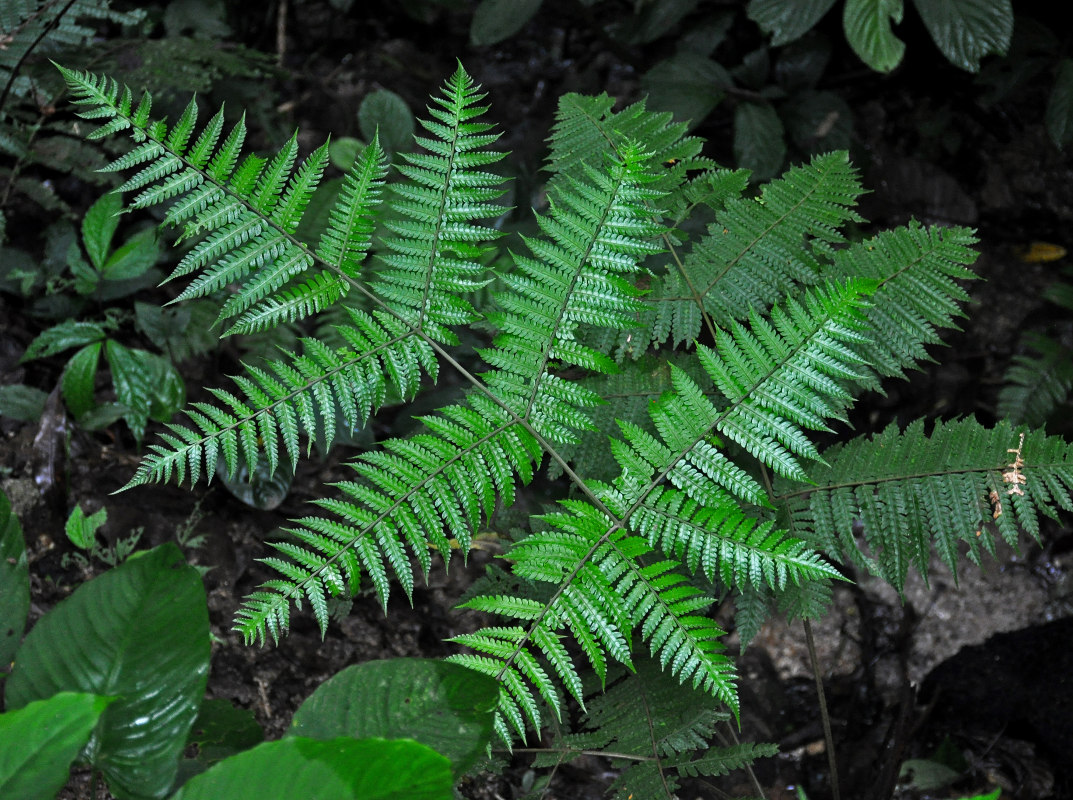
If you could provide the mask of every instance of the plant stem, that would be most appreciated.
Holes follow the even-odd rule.
[[[831,792],[833,800],[840,800],[840,795],[836,757],[833,738],[820,669],[815,647],[814,639],[810,619],[804,618],[803,623],[812,670],[816,685],[818,701],[824,735],[830,774]]]

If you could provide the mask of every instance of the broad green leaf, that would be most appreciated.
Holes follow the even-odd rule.
[[[163,307],[138,301],[134,303],[136,324],[139,330],[147,336],[157,349],[168,355],[173,362],[177,363],[198,354],[212,350],[220,339],[212,329],[212,325],[219,313],[218,304],[210,300],[192,300],[179,306]]]
[[[295,714],[288,735],[324,739],[344,735],[354,737],[412,738],[430,747],[450,759],[456,776],[463,774],[484,751],[492,735],[493,715],[499,696],[498,684],[494,679],[461,666],[434,659],[400,658],[367,663],[346,668],[324,683],[305,701]]]
[[[869,66],[877,71],[890,72],[900,63],[904,53],[905,43],[894,35],[891,25],[902,22],[904,9],[902,0],[846,0],[843,17],[843,26],[847,40],[858,56]]]
[[[734,142],[733,146],[735,158],[738,166],[752,171],[754,179],[764,179],[776,174],[781,167],[786,153],[786,147],[782,122],[771,106],[757,103],[745,102],[739,104],[735,112]]]
[[[70,765],[88,741],[101,715],[114,699],[87,693],[61,692],[47,699],[35,701],[20,709],[0,714],[0,797],[21,800],[51,800],[67,781]]]
[[[99,272],[104,266],[119,219],[122,208],[122,197],[115,193],[108,193],[103,196],[87,210],[82,223],[82,234],[83,244],[93,266]]]
[[[380,143],[386,152],[393,152],[411,147],[414,130],[414,117],[404,99],[394,92],[382,90],[366,96],[359,107],[358,116],[359,125],[364,137],[371,142],[378,134]]]
[[[217,461],[216,473],[226,489],[236,498],[248,505],[261,510],[272,510],[278,507],[289,494],[294,477],[294,472],[289,462],[278,464],[274,472],[267,458],[262,455],[258,458],[251,473],[248,465],[243,460],[232,476],[228,474],[226,459],[221,455]]]
[[[107,510],[103,507],[93,514],[87,517],[77,504],[72,511],[65,525],[65,532],[68,538],[76,547],[86,550],[91,548],[95,541],[96,532],[107,522]]]
[[[171,800],[263,800],[267,798],[316,798],[320,800],[453,800],[452,778],[449,760],[416,741],[400,740],[337,738],[325,741],[295,737],[266,743],[227,759],[189,781]]]
[[[748,17],[758,24],[765,32],[772,35],[771,46],[781,46],[797,39],[813,28],[834,4],[835,0],[803,0],[799,2],[786,2],[786,0],[750,0],[747,10]]]
[[[0,416],[4,416],[22,421],[38,421],[41,417],[48,394],[39,389],[21,384],[0,386]]]
[[[849,149],[853,127],[853,114],[849,104],[839,95],[833,92],[805,90],[794,94],[781,108],[782,116],[789,134],[796,146],[809,155]]]
[[[120,798],[161,798],[170,790],[191,724],[195,718],[204,692],[209,667],[210,637],[204,589],[198,571],[186,564],[178,548],[170,543],[133,556],[119,566],[84,584],[37,622],[16,654],[14,670],[6,685],[7,708],[16,709],[66,690],[118,697],[102,718],[86,755],[89,762],[104,773],[114,794]]]
[[[329,145],[329,158],[333,166],[344,172],[349,172],[353,166],[360,152],[366,147],[366,143],[354,137],[341,137],[331,141]]]
[[[980,59],[990,54],[1005,54],[1009,46],[1013,31],[1014,19],[1011,0],[913,0],[918,12],[937,46],[951,63],[970,72],[978,72],[980,64]]]
[[[470,43],[477,46],[491,45],[503,41],[521,30],[540,8],[543,0],[481,0],[472,17],[470,29]]]
[[[0,673],[6,673],[23,634],[30,602],[28,569],[24,538],[19,521],[6,494],[0,489]]]
[[[155,264],[159,256],[156,232],[153,228],[134,234],[110,255],[102,270],[104,278],[111,281],[128,280],[139,277]]]
[[[1045,115],[1045,119],[1047,130],[1052,140],[1058,147],[1063,148],[1073,140],[1073,59],[1063,59],[1060,63],[1056,80],[1049,97]]]
[[[173,365],[164,358],[143,350],[127,348],[112,340],[107,340],[105,354],[110,366],[117,400],[131,410],[124,417],[138,441],[143,437],[147,419],[166,421],[181,408],[185,398],[185,388],[181,377]]]
[[[95,406],[94,387],[102,341],[97,341],[86,345],[69,360],[61,379],[61,392],[68,408],[75,417],[80,417]]]
[[[682,52],[657,64],[642,77],[642,88],[648,95],[648,108],[652,111],[670,111],[677,121],[688,122],[693,126],[698,125],[725,96],[725,90],[733,84],[731,77],[721,65],[694,52]]]
[[[102,324],[70,320],[47,329],[37,336],[30,344],[20,360],[22,362],[51,356],[68,349],[104,339],[106,334]]]
[[[187,751],[194,750],[194,757],[182,759],[176,786],[182,786],[192,777],[215,765],[224,759],[264,742],[264,732],[251,711],[234,707],[230,702],[224,699],[205,699],[201,704],[197,718],[191,728],[187,741]]]

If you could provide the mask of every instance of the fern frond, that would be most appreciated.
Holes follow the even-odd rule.
[[[879,377],[904,377],[904,371],[931,359],[924,346],[941,342],[936,329],[957,327],[954,319],[964,315],[960,307],[970,298],[958,282],[977,278],[969,268],[978,255],[971,247],[977,240],[968,228],[924,227],[913,221],[907,226],[882,232],[869,240],[851,245],[837,252],[827,273],[834,277],[869,279],[877,283],[871,306],[865,313],[864,339],[852,347],[866,363],[859,383],[867,389],[880,389]]]
[[[646,302],[650,305],[631,334],[638,337],[640,350],[667,342],[692,342],[699,336],[703,325],[713,331],[761,311],[802,286],[817,284],[836,247],[845,241],[840,229],[848,222],[862,220],[852,208],[863,190],[845,152],[838,152],[815,157],[810,164],[793,168],[778,179],[765,184],[758,198],[741,197],[745,179],[742,172],[714,172],[707,178],[714,183],[707,195],[700,195],[716,211],[716,219],[683,259],[671,261],[658,277]]]
[[[1073,387],[1073,357],[1068,349],[1049,337],[1039,334],[1025,334],[1020,344],[1021,348],[1034,350],[1037,355],[1024,354],[1016,355],[1003,377],[1003,386],[999,393],[996,411],[998,415],[1014,424],[1042,426],[1059,406],[1066,402]]]
[[[383,242],[390,252],[382,256],[384,267],[374,275],[373,288],[407,322],[436,342],[457,344],[458,339],[448,328],[473,322],[478,316],[464,295],[488,283],[480,260],[481,243],[496,238],[499,234],[486,226],[474,225],[473,220],[500,217],[505,208],[492,202],[501,195],[502,177],[482,170],[501,159],[505,153],[484,149],[499,139],[491,124],[475,121],[489,107],[478,105],[485,96],[460,64],[428,111],[434,119],[419,121],[431,136],[415,138],[428,152],[402,155],[405,162],[398,169],[409,180],[393,186],[393,208],[403,218],[385,223],[394,236],[385,236]]]
[[[750,328],[736,322],[726,331],[719,331],[714,349],[698,346],[699,361],[730,405],[717,414],[710,407],[703,412],[712,419],[715,429],[729,437],[777,473],[808,480],[797,458],[819,459],[819,454],[800,428],[825,429],[827,418],[840,418],[851,397],[841,382],[860,380],[862,360],[851,347],[863,341],[861,315],[866,296],[874,290],[873,282],[861,280],[815,287],[771,310],[770,321],[752,311]],[[699,398],[696,407],[704,408]]]
[[[314,150],[296,170],[297,139],[294,135],[271,159],[250,156],[240,161],[246,126],[241,118],[220,144],[223,123],[222,108],[190,146],[199,113],[193,100],[173,127],[149,118],[151,99],[147,93],[134,109],[130,92],[109,79],[60,68],[77,104],[87,107],[79,116],[106,121],[89,138],[100,138],[126,129],[140,146],[108,166],[112,172],[145,165],[118,189],[123,192],[136,192],[131,207],[144,208],[171,202],[165,219],[169,224],[185,226],[185,236],[208,234],[207,238],[185,256],[173,272],[171,278],[199,273],[176,299],[181,300],[208,295],[234,283],[238,289],[222,307],[220,321],[231,320],[253,309],[288,285],[295,292],[295,279],[313,267],[316,259],[292,236],[327,164],[327,145]],[[318,308],[317,300],[290,306],[290,313]],[[228,333],[250,331],[248,320],[232,326]],[[275,319],[271,314],[255,314],[258,324],[266,325]],[[383,156],[365,159],[379,165]]]
[[[371,315],[350,310],[351,324],[336,329],[347,345],[333,350],[314,338],[303,339],[304,354],[287,354],[287,360],[271,361],[267,369],[247,366],[247,375],[234,377],[242,396],[214,389],[218,404],[196,403],[185,412],[194,427],[168,424],[169,433],[160,434],[165,444],[153,444],[125,489],[145,483],[189,480],[193,485],[203,473],[210,480],[219,456],[223,457],[227,473],[232,476],[243,462],[251,472],[263,453],[273,473],[281,457],[288,459],[293,468],[301,454],[300,434],[311,443],[320,436],[330,447],[340,415],[350,429],[360,428],[385,401],[389,384],[393,384],[401,396],[409,397],[417,390],[422,369],[434,378],[438,368],[433,350],[398,320],[380,311]]]
[[[556,590],[550,602],[531,601],[520,607],[512,597],[477,597],[465,605],[508,618],[528,622],[530,626],[488,629],[453,639],[481,654],[450,656],[452,660],[503,680],[507,696],[500,709],[520,737],[525,738],[523,719],[516,709],[525,709],[532,726],[539,730],[541,718],[532,698],[531,684],[558,717],[561,711],[555,684],[546,670],[526,668],[540,656],[579,703],[583,703],[580,678],[573,664],[561,656],[560,632],[568,632],[577,642],[601,682],[606,678],[609,658],[631,667],[631,631],[636,626],[663,668],[680,680],[713,695],[737,713],[733,664],[717,640],[723,633],[711,619],[698,613],[714,601],[689,584],[671,560],[642,564],[652,550],[641,538],[627,534],[605,514],[587,503],[563,501],[565,510],[541,516],[552,530],[530,535],[511,550],[515,574],[522,579],[551,584]]]
[[[1041,431],[1028,431],[1021,446],[1019,430],[1004,421],[989,430],[973,419],[937,424],[928,436],[921,420],[900,431],[893,425],[874,437],[859,437],[824,454],[829,462],[810,472],[811,486],[779,482],[776,501],[785,511],[791,532],[836,558],[846,558],[902,589],[910,564],[927,579],[929,555],[932,547],[955,576],[962,550],[977,564],[982,549],[994,553],[996,533],[1013,546],[1021,530],[1039,540],[1039,514],[1054,518],[1059,510],[1073,510],[1073,448],[1058,437],[1048,437]]]
[[[597,755],[605,751],[615,764],[624,768],[611,787],[618,797],[675,798],[680,776],[725,774],[775,752],[774,745],[749,743],[726,747],[708,747],[717,725],[730,721],[730,713],[712,707],[710,698],[696,690],[681,686],[664,672],[649,658],[639,657],[635,659],[636,673],[617,678],[605,691],[586,697],[587,709],[576,732],[555,737],[549,748],[539,751],[533,764],[536,768],[564,763],[583,754]]]

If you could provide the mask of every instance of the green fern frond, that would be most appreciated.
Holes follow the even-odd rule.
[[[818,283],[837,246],[845,241],[840,229],[848,222],[862,221],[852,208],[863,189],[846,153],[838,152],[815,157],[810,164],[793,168],[778,179],[765,184],[758,198],[742,197],[744,173],[716,173],[714,189],[702,199],[713,204],[716,219],[683,259],[670,261],[665,272],[660,273],[647,302],[651,305],[635,330],[642,351],[651,345],[695,341],[704,326],[711,332],[763,309],[800,287]]]
[[[611,787],[618,797],[675,798],[679,776],[718,775],[746,766],[757,758],[775,753],[774,745],[749,743],[726,747],[708,747],[718,724],[730,721],[730,714],[712,707],[710,698],[696,690],[681,686],[649,658],[639,657],[635,659],[636,673],[617,678],[605,691],[587,696],[587,709],[576,732],[555,737],[549,748],[537,754],[533,767],[557,765],[584,754],[595,755],[605,751],[614,763],[624,768]]]
[[[552,187],[565,176],[575,174],[582,165],[600,168],[608,157],[621,158],[623,146],[628,142],[643,142],[655,163],[665,163],[674,159],[676,168],[657,175],[656,188],[663,193],[680,185],[686,167],[698,168],[711,163],[698,158],[704,141],[696,136],[686,136],[688,125],[674,122],[670,112],[648,112],[644,100],[613,113],[614,99],[605,94],[590,97],[571,93],[561,97],[558,103],[555,125],[549,138],[549,151],[546,168],[553,173]]]
[[[865,314],[864,341],[852,346],[867,364],[862,373],[861,385],[869,389],[880,389],[879,378],[893,376],[904,377],[904,371],[931,359],[924,346],[941,342],[936,329],[957,327],[954,319],[964,315],[960,308],[969,298],[958,282],[978,277],[968,268],[979,255],[970,247],[977,242],[972,230],[965,228],[924,227],[913,221],[907,226],[883,232],[868,240],[854,244],[837,252],[827,274],[835,277],[872,279],[878,284],[870,307]]]
[[[0,49],[0,87],[8,87],[11,94],[16,97],[26,96],[33,90],[33,82],[17,80],[15,70],[20,68],[35,47],[53,52],[58,48],[84,46],[93,41],[99,32],[87,22],[91,20],[101,20],[119,25],[135,25],[145,18],[145,10],[119,11],[111,8],[111,0],[77,0],[67,3],[43,3],[38,0],[5,0],[0,6],[0,29],[3,33],[3,45]]]
[[[819,459],[819,454],[800,428],[825,429],[827,418],[840,418],[851,397],[842,382],[860,380],[862,359],[851,348],[862,341],[862,308],[875,283],[860,280],[815,287],[771,310],[768,320],[751,311],[750,327],[734,322],[728,331],[718,331],[715,349],[698,346],[699,361],[730,405],[717,413],[683,377],[681,393],[687,388],[698,412],[710,418],[715,428],[780,474],[808,480],[797,458]]]
[[[489,108],[478,104],[485,96],[460,64],[428,111],[434,119],[418,121],[431,136],[415,138],[428,153],[401,154],[406,163],[397,168],[409,180],[393,185],[393,209],[404,218],[385,223],[394,236],[385,236],[383,241],[389,252],[380,257],[385,266],[374,275],[373,288],[407,322],[438,343],[457,344],[457,338],[448,328],[473,322],[478,316],[464,295],[487,284],[484,266],[480,263],[481,243],[498,237],[499,233],[472,221],[499,217],[506,209],[492,202],[502,194],[503,177],[482,170],[500,160],[505,153],[485,149],[500,137],[489,123],[474,121]]]
[[[453,639],[480,654],[450,656],[452,660],[503,680],[506,694],[499,710],[519,737],[525,738],[526,719],[539,731],[541,715],[530,685],[558,717],[561,711],[556,684],[537,659],[539,655],[578,703],[583,703],[580,676],[562,648],[561,632],[569,632],[602,682],[606,677],[609,658],[632,667],[631,632],[636,626],[663,668],[679,679],[714,696],[737,713],[734,666],[717,639],[724,634],[711,619],[698,613],[714,601],[689,584],[671,560],[642,564],[652,550],[641,538],[627,534],[605,514],[587,503],[562,501],[566,510],[541,516],[552,530],[531,535],[512,548],[513,572],[522,579],[555,586],[553,598],[545,604],[532,599],[521,605],[515,597],[479,597],[468,602],[466,606],[530,624],[526,627],[495,628]]]
[[[912,423],[901,433],[895,425],[873,437],[859,437],[824,453],[829,462],[810,472],[811,486],[781,482],[776,488],[776,503],[785,510],[791,532],[834,557],[848,559],[902,590],[910,563],[927,579],[929,558],[932,546],[954,576],[962,549],[977,564],[982,549],[994,553],[996,532],[1011,545],[1016,544],[1020,530],[1039,539],[1039,514],[1054,518],[1059,509],[1073,510],[1073,448],[1058,437],[1048,437],[1041,431],[1028,431],[1021,446],[1019,430],[1004,422],[989,430],[972,419],[939,424],[926,436],[922,420]]]
[[[206,234],[207,238],[185,256],[173,272],[171,278],[198,273],[177,299],[181,300],[208,295],[234,283],[239,287],[221,309],[220,321],[234,319],[294,283],[295,279],[313,267],[316,259],[292,236],[327,164],[327,145],[315,150],[294,170],[297,153],[296,135],[271,159],[250,156],[240,161],[246,126],[241,118],[220,144],[223,125],[222,108],[190,146],[198,116],[197,104],[193,99],[173,127],[150,119],[151,97],[146,93],[135,108],[130,91],[105,78],[60,68],[77,104],[89,107],[80,113],[83,118],[106,120],[89,138],[99,138],[129,129],[138,147],[106,167],[113,172],[145,165],[118,189],[122,192],[136,192],[131,207],[144,208],[171,202],[165,219],[169,224],[185,226],[185,235]],[[228,332],[248,332],[248,322],[232,325]],[[291,307],[293,311],[317,308],[317,301]],[[368,159],[379,165],[381,156]]]
[[[1073,387],[1073,357],[1068,349],[1049,337],[1039,334],[1027,334],[1021,338],[1020,349],[1032,349],[1038,356],[1025,353],[1017,355],[1003,377],[1003,387],[999,393],[997,408],[998,415],[1014,424],[1037,426],[1043,425],[1059,406],[1066,402]]]
[[[221,456],[228,475],[234,475],[242,463],[252,472],[262,453],[273,473],[282,457],[289,460],[293,468],[301,454],[300,435],[307,437],[310,448],[319,435],[330,447],[339,414],[350,429],[360,428],[386,400],[389,383],[404,397],[412,396],[419,386],[421,370],[435,378],[438,368],[433,350],[400,321],[380,311],[371,314],[350,310],[351,325],[336,327],[347,346],[332,349],[313,338],[302,339],[304,354],[287,354],[287,360],[271,361],[266,369],[247,366],[247,376],[234,376],[240,395],[221,390],[212,390],[219,404],[196,403],[185,412],[193,428],[169,423],[169,432],[160,434],[164,444],[153,444],[124,490],[144,483],[189,480],[193,485],[203,473],[210,479]]]

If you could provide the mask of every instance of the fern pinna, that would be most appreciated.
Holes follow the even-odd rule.
[[[863,451],[819,451],[812,434],[844,418],[857,393],[914,367],[959,313],[974,254],[972,231],[909,226],[850,243],[842,232],[862,187],[844,152],[818,156],[750,196],[746,173],[721,169],[699,155],[702,142],[669,118],[637,104],[615,112],[610,98],[564,97],[550,139],[548,208],[507,269],[491,274],[485,256],[502,180],[488,169],[499,159],[476,85],[459,65],[424,122],[423,153],[405,155],[394,182],[375,140],[351,168],[316,249],[304,246],[294,234],[326,165],[323,146],[297,164],[296,138],[270,159],[241,155],[242,122],[224,136],[222,109],[197,133],[194,102],[173,126],[150,120],[150,104],[105,78],[63,70],[83,117],[104,122],[93,137],[129,130],[136,144],[112,169],[142,168],[122,186],[138,208],[169,201],[165,220],[200,238],[172,274],[191,278],[181,297],[217,297],[227,333],[259,330],[333,310],[348,296],[338,347],[307,336],[301,350],[235,377],[237,390],[214,389],[215,402],[192,405],[187,426],[171,425],[129,483],[197,479],[222,461],[227,474],[264,458],[271,469],[299,457],[302,437],[331,439],[337,420],[360,426],[387,401],[390,389],[407,399],[443,366],[457,371],[469,390],[462,400],[421,418],[419,433],[386,441],[352,461],[353,479],[340,482],[265,560],[279,574],[246,600],[235,625],[247,640],[276,639],[288,629],[291,606],[308,601],[323,629],[330,596],[354,593],[364,572],[385,608],[393,579],[410,595],[419,571],[427,577],[435,549],[447,563],[454,547],[466,554],[476,531],[545,461],[571,482],[573,494],[539,515],[506,554],[511,579],[491,581],[465,604],[498,617],[496,624],[455,638],[469,650],[451,659],[496,677],[502,685],[497,730],[507,742],[562,716],[566,695],[585,708],[587,675],[604,683],[618,662],[631,668],[643,659],[635,634],[666,673],[737,711],[734,665],[707,610],[724,591],[736,594],[742,628],[755,630],[772,601],[796,614],[816,615],[841,572],[817,550],[875,569],[895,582],[929,545],[921,533],[959,502],[981,507],[980,494],[927,485],[933,501],[912,499],[921,482],[906,480],[879,511],[864,488],[842,491]],[[1000,530],[1014,519],[1034,532],[1035,511],[1069,507],[1065,467],[1034,478],[1036,438],[1026,438],[1020,491]],[[496,330],[492,343],[476,351],[487,370],[469,370],[454,329],[479,322]],[[874,558],[857,551],[851,528],[892,510],[913,529],[886,523],[867,541],[887,555]],[[495,278],[492,307],[477,309],[466,297]],[[951,560],[956,546],[976,547],[962,523],[957,540],[936,539]],[[974,421],[955,433],[962,440],[986,436]],[[930,439],[914,427],[906,435],[926,450]],[[865,460],[862,488],[881,478]],[[689,345],[668,356],[665,343]]]

